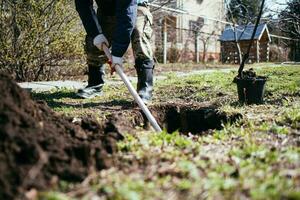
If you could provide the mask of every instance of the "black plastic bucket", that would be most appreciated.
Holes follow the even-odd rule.
[[[265,87],[267,79],[266,77],[256,77],[258,78],[248,79],[244,79],[236,78],[234,82],[238,85],[237,86],[239,100],[241,103],[254,104],[262,104],[263,102],[264,95],[265,91]]]

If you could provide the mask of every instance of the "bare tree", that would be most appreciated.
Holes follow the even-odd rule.
[[[292,0],[287,3],[287,7],[281,12],[279,17],[280,19],[280,27],[281,31],[287,34],[287,35],[296,39],[300,39],[300,1],[298,0]]]
[[[287,2],[287,7],[280,13],[279,18],[279,26],[281,31],[287,36],[291,38],[293,39],[289,41],[289,46],[291,47],[291,51],[290,58],[295,61],[300,61],[300,1],[298,0],[289,0],[291,1]]]

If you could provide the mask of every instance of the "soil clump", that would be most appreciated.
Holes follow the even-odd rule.
[[[236,76],[233,82],[235,83],[239,80],[247,80],[245,81],[250,80],[255,81],[257,79],[266,79],[266,77],[264,76],[258,76],[254,70],[253,68],[248,69],[250,70],[246,70],[242,72],[242,76],[240,77]]]
[[[18,198],[23,199],[22,195],[30,188],[45,189],[52,184],[56,183],[58,179],[74,182],[81,181],[92,171],[107,168],[113,165],[115,161],[112,155],[116,150],[116,142],[123,137],[112,123],[100,124],[92,119],[84,119],[76,120],[59,115],[53,112],[45,103],[33,101],[28,93],[22,89],[7,75],[0,73],[0,172],[0,199],[14,199]]]

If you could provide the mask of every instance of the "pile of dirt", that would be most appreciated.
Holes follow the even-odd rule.
[[[21,196],[27,190],[31,188],[44,189],[55,182],[59,179],[69,181],[82,181],[91,171],[103,169],[113,165],[114,160],[111,154],[116,150],[116,141],[122,139],[122,135],[116,130],[112,124],[99,124],[94,120],[83,119],[79,120],[70,119],[56,114],[43,102],[35,102],[31,100],[30,96],[5,74],[0,74],[0,172],[0,199],[5,199],[22,198]]]

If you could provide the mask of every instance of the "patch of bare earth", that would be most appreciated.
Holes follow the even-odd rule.
[[[116,151],[116,141],[123,138],[111,123],[101,124],[92,119],[74,120],[54,113],[47,105],[42,102],[35,103],[25,91],[20,88],[8,75],[0,74],[0,172],[0,199],[6,199],[23,198],[22,196],[29,188],[45,189],[56,183],[58,179],[69,181],[82,181],[90,172],[106,168],[113,166],[114,160],[111,154]]]

